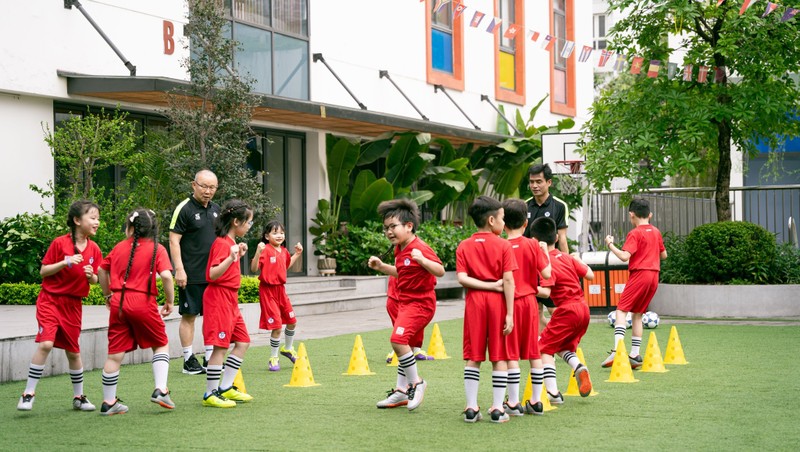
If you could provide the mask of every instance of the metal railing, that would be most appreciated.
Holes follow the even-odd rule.
[[[793,243],[792,224],[800,219],[800,185],[785,185],[781,186],[730,187],[730,200],[732,219],[738,221],[746,221],[760,225],[775,234],[778,243]],[[716,208],[714,198],[715,188],[657,188],[636,195],[649,201],[653,215],[652,223],[663,232],[684,236],[697,226],[717,221]],[[596,246],[601,246],[603,236],[612,235],[618,239],[623,239],[631,227],[626,206],[621,202],[622,190],[591,195],[590,219]]]

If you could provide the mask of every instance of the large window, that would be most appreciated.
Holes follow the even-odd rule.
[[[568,59],[561,56],[567,40],[574,42],[574,7],[573,0],[552,0],[550,6],[551,32],[557,44],[551,47],[551,93],[550,100],[551,112],[567,116],[575,116],[576,112],[575,103],[575,57],[574,52]]]
[[[463,15],[455,18],[454,8],[455,4],[447,3],[434,12],[433,9],[437,3],[432,0],[426,0],[426,18],[427,70],[427,82],[431,84],[440,84],[446,87],[460,90],[464,90],[463,53]]]
[[[525,105],[525,49],[524,0],[495,0],[495,14],[502,20],[501,26],[495,33],[495,47],[496,87],[495,91],[496,99],[521,105]],[[518,37],[506,37],[508,31],[511,26],[516,26]]]
[[[309,51],[308,28],[308,0],[225,0],[225,12],[232,22],[232,38],[241,43],[241,49],[237,50],[234,56],[234,60],[237,70],[248,73],[257,80],[253,90],[260,93],[309,100]]]

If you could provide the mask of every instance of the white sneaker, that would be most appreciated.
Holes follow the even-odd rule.
[[[23,394],[20,398],[19,402],[16,409],[23,411],[28,411],[32,410],[32,406],[35,398],[35,394]]]
[[[416,409],[422,403],[427,384],[424,380],[413,385],[409,385],[407,392],[408,398],[408,402],[407,407],[409,411]]]
[[[80,396],[76,396],[73,400],[73,409],[83,411],[93,411],[97,408],[86,398],[85,394]]]
[[[564,398],[561,392],[560,391],[555,395],[553,395],[548,392],[547,391],[547,396],[549,401],[551,405],[560,405],[564,404]]]
[[[401,390],[397,389],[393,389],[387,392],[387,398],[378,402],[377,404],[377,408],[393,408],[408,405],[408,397],[406,393]]]

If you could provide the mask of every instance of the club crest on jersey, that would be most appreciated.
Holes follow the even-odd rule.
[[[273,324],[274,323],[274,319],[270,317],[267,321],[269,324]]]
[[[225,332],[220,332],[218,335],[218,336],[220,339],[224,339],[226,336]]]
[[[218,213],[217,212],[213,212],[213,216],[216,218],[218,217]]]
[[[195,220],[199,220],[198,221],[200,220],[200,215],[199,213],[195,213]]]
[[[410,260],[409,258],[405,258],[403,262],[404,266],[409,266],[411,261]]]
[[[550,212],[545,212],[545,217],[549,217],[551,216]]]
[[[270,263],[273,264],[277,262],[276,256],[270,256]]]
[[[94,257],[90,257],[89,262],[90,265],[93,264],[94,260]]]

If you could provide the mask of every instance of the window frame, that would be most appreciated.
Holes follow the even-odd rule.
[[[511,90],[500,87],[500,64],[501,40],[504,27],[502,25],[506,23],[505,18],[494,34],[495,91],[495,99],[501,101],[519,105],[526,105],[525,84],[525,29],[525,20],[524,0],[507,0],[514,3],[514,13],[515,19],[514,23],[520,26],[522,30],[520,34],[515,40],[514,57],[515,89]],[[500,9],[499,0],[494,0],[494,17],[500,17]]]
[[[593,14],[593,49],[598,50],[607,49],[608,19],[608,15],[605,13],[598,14]],[[603,22],[603,35],[598,35],[598,31],[600,27],[600,21],[601,17]],[[598,47],[601,42],[603,45],[602,47]]]
[[[462,14],[453,19],[452,30],[453,68],[453,74],[449,74],[445,72],[433,69],[432,58],[432,41],[431,34],[433,26],[432,21],[432,14],[433,0],[426,0],[425,26],[426,40],[426,79],[428,84],[435,85],[441,85],[447,88],[456,90],[463,91],[465,86],[464,77],[464,15]],[[444,7],[453,8],[453,3],[446,3]]]
[[[576,117],[576,75],[575,52],[567,59],[566,66],[566,103],[556,102],[553,94],[555,91],[555,73],[556,69],[555,64],[556,52],[559,52],[558,38],[575,42],[574,17],[574,0],[564,0],[565,4],[565,19],[566,37],[557,37],[555,34],[555,28],[553,0],[549,0],[549,13],[550,33],[556,40],[555,45],[551,46],[550,53],[550,112],[557,114],[572,117]]]

